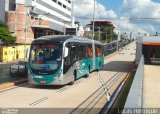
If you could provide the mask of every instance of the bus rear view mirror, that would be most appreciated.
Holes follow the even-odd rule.
[[[64,53],[64,57],[67,57],[68,55],[68,51],[69,51],[68,47],[65,47]]]
[[[25,49],[25,58],[29,58],[30,48],[26,48],[28,49]]]

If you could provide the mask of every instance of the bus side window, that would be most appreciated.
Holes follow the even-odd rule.
[[[71,59],[71,63],[73,63],[77,60],[76,53],[76,45],[74,44],[72,44],[71,51],[70,50]]]
[[[87,48],[87,54],[88,58],[92,58],[93,57],[93,53],[92,50],[91,45],[88,45]]]
[[[87,57],[87,48],[86,50],[87,46],[83,45],[82,47],[82,51],[83,57],[85,60]]]
[[[81,53],[80,46],[78,44],[76,47],[76,55],[77,61],[81,59]]]
[[[81,60],[83,59],[83,52],[82,48],[83,50],[82,45],[80,45],[78,46],[79,52],[78,50],[79,54],[78,52],[79,60]]]
[[[104,58],[104,46],[101,46],[102,57],[103,56]]]
[[[102,55],[102,50],[100,46],[96,45],[96,55],[97,57],[101,57]]]
[[[68,56],[64,58],[64,63],[67,67],[68,66],[71,64],[70,57],[70,52],[71,48],[68,44],[67,48],[68,46]]]

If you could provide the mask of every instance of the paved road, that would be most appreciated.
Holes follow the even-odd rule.
[[[0,92],[0,107],[20,108],[52,108],[51,111],[48,110],[47,114],[50,114],[56,108],[62,108],[58,110],[55,110],[54,113],[63,113],[67,114],[68,113],[75,114],[80,113],[84,113],[88,112],[94,114],[98,113],[99,110],[103,107],[107,100],[107,98],[104,92],[102,85],[99,80],[97,74],[99,73],[95,72],[92,72],[89,77],[90,78],[82,78],[76,81],[74,85],[70,86],[71,85],[61,86],[38,86],[28,85],[28,84],[6,91]],[[110,94],[111,96],[117,87],[125,77],[127,73],[130,69],[132,66],[133,62],[135,59],[135,43],[132,43],[125,49],[109,58],[108,57],[105,59],[105,63],[106,63],[104,67],[100,72],[100,74],[102,78],[106,84]],[[33,111],[36,109],[24,109],[26,110],[22,112],[25,114],[29,113],[29,111]],[[41,110],[37,113],[41,114],[45,110]],[[62,111],[60,112],[55,112],[56,111]]]
[[[159,103],[160,97],[160,66],[156,65],[145,65],[144,70],[144,95],[143,93],[144,97],[144,108],[160,108],[160,101]]]

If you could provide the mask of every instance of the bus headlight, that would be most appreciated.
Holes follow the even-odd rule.
[[[56,78],[59,78],[61,76],[62,70],[60,70],[60,71],[56,76]]]

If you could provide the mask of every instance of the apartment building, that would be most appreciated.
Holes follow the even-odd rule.
[[[65,28],[67,27],[71,27],[73,22],[72,21],[73,16],[72,15],[72,4],[71,0],[0,0],[0,20],[1,20],[7,24],[10,30],[17,38],[17,43],[30,43],[35,39],[40,36],[47,35],[60,34],[64,34],[65,32]]]

